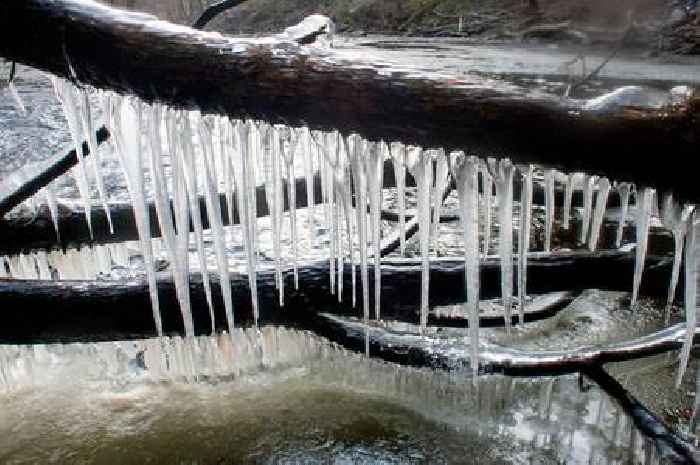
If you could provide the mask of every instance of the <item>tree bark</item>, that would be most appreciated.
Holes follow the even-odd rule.
[[[371,140],[396,140],[424,146],[466,150],[480,156],[508,156],[517,161],[534,162],[557,166],[568,171],[582,171],[674,191],[681,198],[700,200],[693,171],[680,169],[683,161],[695,155],[700,134],[699,104],[666,110],[625,110],[601,116],[583,113],[552,96],[533,95],[524,90],[495,90],[492,81],[473,75],[451,79],[402,71],[348,57],[339,50],[311,53],[296,44],[277,42],[272,39],[234,39],[158,21],[152,16],[109,8],[87,0],[30,0],[0,3],[0,56],[101,88],[136,95],[148,102],[159,101],[178,108],[196,108],[205,112],[263,119],[272,123],[306,124],[315,129],[338,129],[345,133],[356,132]],[[668,157],[664,163],[641,163],[662,156]]]

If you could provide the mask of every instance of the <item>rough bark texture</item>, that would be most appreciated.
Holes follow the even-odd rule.
[[[307,124],[313,128],[357,132],[370,139],[398,140],[425,146],[463,149],[482,156],[509,156],[514,159],[550,164],[571,170],[605,174],[610,177],[674,190],[680,197],[699,200],[694,173],[679,168],[681,162],[695,155],[700,135],[697,104],[670,110],[626,110],[604,115],[581,114],[553,97],[533,97],[525,93],[498,90],[477,76],[454,79],[413,74],[375,64],[348,60],[337,50],[311,54],[298,45],[267,40],[240,40],[169,24],[151,16],[112,9],[87,0],[30,0],[0,3],[0,56],[99,87],[137,95],[148,102],[160,101],[173,106],[296,125]],[[641,160],[665,158],[663,163],[645,163]]]

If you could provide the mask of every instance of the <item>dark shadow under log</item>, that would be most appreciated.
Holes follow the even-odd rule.
[[[296,44],[254,39],[235,39],[162,22],[149,15],[117,10],[86,0],[0,2],[0,56],[65,77],[71,77],[96,87],[136,95],[148,102],[159,101],[172,106],[292,125],[308,124],[312,129],[338,129],[345,133],[356,132],[371,140],[397,140],[429,147],[466,150],[481,156],[508,156],[516,160],[558,166],[568,171],[582,171],[674,191],[681,199],[700,200],[693,171],[678,168],[696,154],[700,131],[697,102],[677,108],[660,110],[628,109],[600,115],[580,112],[554,96],[530,94],[525,90],[494,89],[493,81],[474,75],[449,78],[413,73],[348,57],[339,50],[310,53]],[[643,163],[639,160],[665,158],[663,163]]]
[[[0,327],[0,343],[27,343],[43,341],[106,340],[153,336],[155,331],[146,281],[142,279],[125,281],[54,281],[0,280],[0,299],[3,303],[3,323]],[[361,304],[352,308],[351,266],[345,265],[342,304],[330,291],[327,262],[302,266],[299,271],[300,290],[294,291],[291,271],[285,274],[285,308],[279,307],[273,271],[259,272],[258,284],[262,324],[272,323],[317,330],[318,314],[323,313],[362,318]],[[631,254],[606,253],[590,256],[574,253],[561,256],[530,257],[528,264],[528,293],[534,295],[557,291],[569,292],[556,305],[527,316],[526,320],[548,317],[566,304],[577,291],[592,288],[628,291],[631,287],[634,263]],[[384,260],[382,270],[382,319],[419,323],[420,264],[414,260]],[[464,300],[464,282],[463,262],[442,260],[431,263],[430,307],[459,304]],[[169,334],[182,334],[182,320],[172,280],[168,272],[162,272],[158,285],[164,329]],[[251,326],[253,319],[247,275],[231,274],[236,326]],[[211,325],[200,276],[194,274],[190,284],[196,333],[209,334]],[[671,265],[649,258],[642,287],[649,295],[663,297]],[[488,259],[481,266],[481,297],[486,300],[500,296],[500,265],[497,259]],[[211,273],[216,316],[216,328],[225,330],[225,319],[217,275]],[[429,325],[467,327],[466,319],[430,316]],[[502,325],[502,318],[484,317],[485,326]],[[362,302],[360,281],[358,276],[357,301]],[[368,292],[373,297],[373,287]]]

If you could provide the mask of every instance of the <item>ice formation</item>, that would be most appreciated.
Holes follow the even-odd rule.
[[[616,188],[620,198],[620,211],[617,230],[616,234],[615,247],[619,249],[622,243],[624,229],[627,217],[629,206],[629,199],[633,189],[632,183],[617,183]]]
[[[682,348],[678,374],[676,381],[676,386],[679,387],[688,364],[690,353],[693,343],[697,322],[697,289],[698,265],[697,234],[700,232],[696,223],[697,219],[697,212],[695,209],[690,216],[688,226],[687,237],[685,245],[685,255],[684,259],[685,267],[685,280],[686,284],[685,289],[684,303],[686,322],[686,337]]]
[[[655,193],[654,189],[646,188],[636,194],[636,218],[635,222],[636,226],[636,254],[632,295],[630,304],[633,309],[636,304],[638,297],[646,256],[648,241],[648,235]]]
[[[553,231],[555,208],[555,171],[551,169],[547,169],[544,174],[545,196],[545,239],[544,250],[547,252],[551,251],[551,242]]]
[[[674,256],[665,311],[665,318],[667,325],[670,319],[670,312],[674,299],[678,282],[683,248],[683,243],[688,227],[688,223],[692,210],[692,206],[681,207],[673,198],[672,193],[666,193],[663,197],[661,212],[661,219],[664,227],[671,231],[674,239]]]
[[[600,178],[597,183],[597,192],[595,205],[592,222],[590,228],[588,247],[590,251],[595,251],[598,243],[606,209],[607,202],[611,186],[609,180],[606,178]]]
[[[533,188],[533,179],[534,165],[528,165],[523,174],[521,193],[518,245],[518,289],[519,311],[519,321],[521,325],[524,324],[524,318],[527,295],[527,259],[530,246],[531,219]]]

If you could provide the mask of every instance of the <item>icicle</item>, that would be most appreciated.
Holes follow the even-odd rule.
[[[72,171],[81,196],[90,235],[92,239],[93,233],[91,221],[91,206],[90,191],[85,164],[83,157],[81,132],[81,124],[79,120],[79,103],[77,99],[76,92],[71,84],[59,78],[53,78],[55,93],[61,102],[71,135],[78,162],[78,167]]]
[[[274,208],[270,210],[270,219],[273,226],[273,248],[275,263],[277,286],[279,297],[279,305],[284,306],[284,286],[282,262],[281,241],[282,214],[284,207],[282,192],[282,186],[281,169],[280,165],[282,156],[281,142],[278,130],[274,127],[270,129],[270,139],[272,146],[272,151],[271,178],[272,184],[271,197]]]
[[[463,231],[465,267],[465,278],[466,302],[464,306],[465,313],[469,319],[470,353],[470,363],[472,367],[475,384],[479,369],[479,259],[479,199],[478,184],[479,160],[475,157],[465,157],[462,152],[451,153],[452,164],[458,190]]]
[[[406,147],[402,144],[394,141],[391,145],[391,154],[393,165],[397,191],[397,200],[399,211],[399,224],[400,252],[401,256],[405,256],[405,247],[406,243],[405,234],[406,215],[405,192],[405,181]]]
[[[431,187],[433,183],[432,176],[433,178],[432,159],[419,147],[409,147],[407,154],[407,168],[416,181],[417,186],[419,227],[419,238],[422,263],[421,287],[420,323],[421,331],[427,326],[427,322],[429,310],[429,276],[430,270],[429,253],[431,220],[430,215],[430,210],[431,204],[430,199]]]
[[[524,318],[527,296],[527,260],[530,247],[531,218],[533,187],[533,178],[534,166],[529,164],[523,175],[521,191],[521,195],[518,244],[518,287],[519,309],[519,319],[520,325],[524,325]]]
[[[312,141],[311,140],[311,134],[308,128],[304,127],[301,131],[301,147],[304,172],[306,180],[307,204],[307,215],[309,242],[309,247],[313,247],[315,234],[314,203],[314,175],[311,152]]]
[[[81,98],[81,109],[80,114],[82,122],[83,136],[87,142],[90,154],[99,197],[105,212],[110,232],[110,234],[114,234],[114,229],[112,221],[111,214],[107,200],[107,195],[102,174],[102,159],[98,148],[88,92],[84,89],[78,91]]]
[[[485,162],[481,160],[481,168],[480,170],[482,178],[483,194],[482,192],[483,202],[483,244],[482,255],[487,256],[491,248],[491,234],[492,212],[493,182],[493,178]]]
[[[226,254],[226,240],[223,226],[217,185],[213,174],[215,169],[212,136],[204,121],[198,123],[200,139],[204,150],[204,180],[206,196],[205,200],[211,231],[213,236],[220,286],[223,298],[229,334],[233,334],[234,324],[234,318],[228,258]],[[212,333],[214,333],[214,316],[213,311],[210,315],[212,322]]]
[[[681,358],[675,387],[679,388],[687,366],[694,338],[697,321],[697,288],[698,270],[697,243],[698,225],[696,224],[697,218],[697,210],[694,210],[690,216],[685,247],[685,303],[686,325],[686,337],[681,352]]]
[[[384,154],[389,150],[383,142],[379,144],[368,143],[365,158],[367,182],[369,190],[370,215],[371,219],[371,239],[374,258],[374,287],[375,319],[380,320],[381,268],[381,255],[380,234],[382,198],[383,170]]]
[[[27,115],[27,111],[19,94],[16,87],[12,81],[7,84],[8,90],[12,97],[15,105],[15,107],[19,114],[23,117]]]
[[[687,230],[689,218],[693,208],[689,206],[682,208],[673,198],[671,193],[666,193],[663,199],[663,203],[661,211],[661,218],[665,227],[671,231],[674,239],[674,257],[670,282],[665,310],[665,321],[667,325],[670,320],[670,312],[675,296],[679,276],[684,237]]]
[[[338,152],[338,165],[336,169],[336,181],[339,187],[342,192],[341,197],[345,217],[347,241],[351,266],[352,303],[353,309],[356,305],[356,264],[355,260],[353,239],[354,235],[353,221],[352,184],[351,167],[352,151],[346,143],[344,137],[339,137]]]
[[[369,319],[368,265],[367,248],[367,201],[368,191],[365,159],[366,155],[366,142],[356,135],[351,135],[348,141],[350,150],[354,187],[356,201],[355,210],[357,217],[357,224],[359,244],[361,279],[363,298],[363,314],[366,325]],[[366,353],[368,350],[368,339],[366,339]]]
[[[330,293],[335,295],[335,273],[336,269],[335,264],[336,255],[335,228],[331,221],[332,197],[332,180],[331,157],[335,155],[335,150],[330,148],[332,141],[327,139],[330,133],[326,134],[316,131],[314,133],[314,151],[317,155],[317,164],[319,170],[321,181],[322,201],[325,227],[329,234],[329,283]]]
[[[38,279],[44,280],[48,280],[52,279],[50,268],[49,269],[48,255],[46,251],[41,250],[36,252],[35,257],[39,273]]]
[[[175,237],[174,268],[174,278],[184,326],[187,332],[188,328],[193,330],[193,324],[189,285],[189,249],[190,227],[190,212],[183,164],[179,161],[181,157],[178,152],[182,150],[179,137],[179,130],[176,120],[177,113],[171,111],[166,114],[166,127],[172,170],[172,197],[175,225],[178,231]],[[162,171],[159,166],[155,176],[159,181],[162,176]],[[152,135],[153,139],[157,135]],[[153,129],[158,128],[154,125]]]
[[[252,278],[252,284],[251,289],[253,300],[254,319],[256,328],[258,327],[259,310],[257,284],[257,211],[256,174],[256,160],[261,161],[262,157],[260,153],[262,133],[259,126],[252,121],[248,122],[249,127],[248,134],[249,139],[246,152],[245,151],[246,158],[245,169],[246,185],[248,190],[244,198],[247,203],[247,209],[248,219],[247,223],[249,231],[248,241],[250,245],[250,250],[252,261],[248,263],[253,267],[248,271]]]
[[[236,193],[240,222],[244,237],[244,245],[247,257],[248,277],[255,324],[257,328],[258,312],[258,301],[256,271],[256,251],[252,236],[253,228],[249,223],[256,222],[256,217],[251,217],[250,204],[255,202],[255,198],[249,199],[252,191],[248,185],[251,179],[249,165],[251,133],[254,127],[252,123],[236,121],[233,135],[236,141],[237,153],[230,153],[235,173]]]
[[[188,113],[184,113],[180,127],[179,136],[182,149],[178,151],[179,157],[178,164],[181,168],[184,176],[189,201],[190,217],[193,226],[200,270],[202,278],[206,301],[209,309],[210,315],[213,315],[213,306],[211,284],[207,264],[202,222],[202,216],[200,206],[197,181],[198,177],[193,144],[193,133],[192,124]]]
[[[513,259],[512,230],[513,180],[515,168],[509,159],[502,159],[497,163],[495,159],[488,159],[495,183],[498,206],[499,228],[499,252],[501,264],[501,291],[506,329],[509,334],[511,327],[511,319],[513,284]]]
[[[589,234],[592,210],[593,198],[593,192],[597,177],[586,175],[583,182],[583,207],[584,207],[579,238],[579,242],[584,243],[586,242]]]
[[[604,218],[609,194],[611,186],[609,180],[606,178],[600,178],[597,183],[597,190],[595,208],[592,221],[589,238],[588,247],[590,251],[595,251],[599,240],[600,232]]]
[[[293,253],[293,263],[294,283],[295,289],[299,289],[298,266],[298,251],[297,236],[296,213],[296,179],[294,171],[294,164],[295,154],[297,150],[299,140],[298,133],[293,130],[288,130],[288,137],[283,148],[284,160],[285,158],[287,184],[290,225],[290,231]]]
[[[619,183],[616,187],[620,197],[620,213],[616,237],[615,247],[619,249],[621,246],[624,228],[628,212],[630,194],[632,189],[632,185],[628,183]]]
[[[155,266],[152,249],[150,221],[146,206],[144,195],[144,178],[141,149],[141,140],[140,103],[135,100],[126,100],[121,104],[120,121],[120,132],[117,137],[119,141],[118,145],[122,148],[121,156],[128,188],[132,199],[132,203],[141,245],[148,281],[154,319],[158,335],[162,337],[162,328],[157,289]],[[194,335],[191,330],[187,335]]]
[[[545,240],[544,249],[547,253],[551,251],[551,243],[555,211],[555,171],[551,169],[545,171],[544,175],[545,193],[545,208],[546,212],[545,227]]]
[[[570,215],[574,190],[578,175],[577,173],[573,173],[568,175],[567,180],[565,186],[565,195],[563,208],[562,223],[562,227],[568,230],[570,226]]]
[[[444,150],[440,149],[432,152],[433,158],[435,161],[435,168],[434,179],[435,185],[432,192],[433,215],[432,218],[430,235],[433,249],[438,255],[438,243],[441,209],[443,201],[443,194],[449,181],[448,175],[449,171],[448,161],[446,156]]]
[[[630,305],[633,309],[636,304],[643,272],[646,255],[648,240],[649,225],[653,200],[655,193],[654,189],[649,188],[645,188],[642,192],[637,194],[636,203],[636,239],[637,243],[632,296]]]
[[[346,156],[342,147],[343,139],[337,131],[332,135],[335,139],[335,162],[333,166],[332,175],[335,206],[334,211],[334,229],[336,236],[336,242],[337,284],[337,295],[339,304],[343,300],[344,272],[344,259],[345,255],[343,247],[343,229],[341,219],[345,218],[347,223],[347,218],[351,215],[348,213],[344,213],[344,207],[343,182],[346,160]]]
[[[50,214],[51,219],[56,233],[57,242],[60,244],[61,240],[59,228],[59,223],[58,206],[54,191],[51,184],[47,184],[43,190],[45,195]]]
[[[329,267],[331,282],[331,294],[336,294],[336,282],[339,278],[337,266],[338,266],[338,253],[339,246],[337,208],[334,185],[334,176],[333,169],[337,162],[337,133],[326,133],[326,143],[324,155],[325,172],[326,194],[329,226],[331,241],[331,250],[329,262]]]

